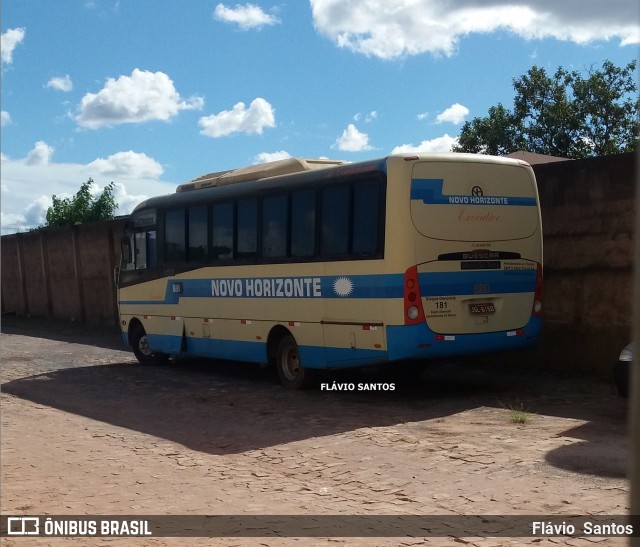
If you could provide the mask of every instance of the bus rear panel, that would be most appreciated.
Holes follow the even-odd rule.
[[[388,349],[390,360],[438,355],[451,355],[529,347],[536,345],[540,333],[542,304],[542,259],[541,224],[536,185],[532,170],[527,164],[516,162],[485,162],[481,161],[415,161],[411,174],[410,195],[410,216],[414,228],[416,264],[405,273],[405,326],[389,328]]]

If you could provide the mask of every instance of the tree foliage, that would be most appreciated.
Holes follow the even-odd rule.
[[[501,104],[490,108],[487,116],[476,118],[464,124],[454,151],[502,155],[519,150],[570,158],[597,156],[633,151],[637,147],[640,109],[635,76],[636,60],[621,68],[606,60],[601,69],[590,69],[585,77],[577,71],[569,72],[561,67],[551,76],[544,69],[534,66],[524,75],[512,81],[515,93],[513,108],[509,110]]]
[[[91,192],[91,188],[95,183],[90,177],[86,182],[82,184],[79,191],[72,198],[60,198],[55,195],[52,196],[52,206],[48,208],[46,215],[46,226],[61,226],[93,221],[112,219],[118,206],[114,197],[115,186],[113,182],[106,186],[100,194],[94,197]]]

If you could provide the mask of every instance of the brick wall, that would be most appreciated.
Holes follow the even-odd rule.
[[[2,285],[2,312],[15,312],[20,315],[47,316],[96,324],[107,324],[117,322],[116,292],[113,281],[113,269],[119,262],[119,246],[125,220],[117,219],[112,221],[104,221],[18,234],[3,236],[1,249]]]
[[[636,159],[633,153],[612,156],[545,164],[534,166],[539,188],[544,231],[545,298],[544,335],[538,357],[554,368],[566,367],[583,369],[608,374],[622,347],[630,341],[633,303],[632,290],[635,218],[634,205],[636,174]]]

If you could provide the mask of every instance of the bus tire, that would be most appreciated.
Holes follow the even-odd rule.
[[[313,380],[311,371],[303,367],[300,361],[298,347],[292,335],[285,335],[279,340],[276,351],[276,367],[281,384],[286,388],[291,389],[303,389],[309,387]]]
[[[139,363],[143,365],[159,365],[166,364],[169,358],[168,354],[157,352],[153,352],[148,346],[148,338],[143,326],[139,326],[134,330],[131,342],[132,348],[135,356]]]

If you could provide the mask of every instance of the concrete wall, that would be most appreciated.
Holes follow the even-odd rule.
[[[117,322],[116,292],[113,281],[113,267],[119,263],[120,241],[125,220],[121,219],[104,221],[5,236],[2,237],[2,311],[35,316],[47,316],[96,324],[107,324]]]
[[[634,217],[635,159],[633,153],[608,157],[535,165],[542,206],[545,243],[545,321],[543,341],[534,358],[554,368],[566,366],[607,374],[620,349],[630,340]],[[4,311],[106,324],[117,321],[112,271],[119,259],[119,243],[124,221],[114,220],[2,237],[2,306]]]
[[[538,356],[554,368],[565,366],[608,374],[621,349],[630,341],[632,318],[632,286],[635,219],[634,206],[636,166],[634,153],[613,156],[538,165],[534,167],[538,181],[543,218],[545,279],[544,292],[545,298],[544,337]]]

